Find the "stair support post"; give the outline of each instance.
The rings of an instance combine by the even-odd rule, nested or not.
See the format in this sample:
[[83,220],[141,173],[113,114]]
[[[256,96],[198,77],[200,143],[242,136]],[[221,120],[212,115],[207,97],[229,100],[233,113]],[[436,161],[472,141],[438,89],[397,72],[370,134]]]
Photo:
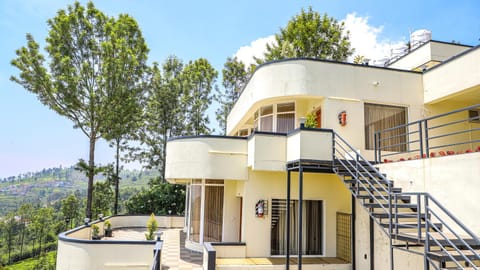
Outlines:
[[[430,250],[429,235],[429,221],[428,217],[429,207],[428,196],[424,196],[425,200],[424,202],[425,206],[424,214],[425,222],[425,233],[424,252],[424,270],[428,270],[430,269],[430,265],[429,261],[428,256]],[[419,208],[417,212],[421,212],[421,208]],[[420,200],[420,198],[417,199]]]
[[288,168],[287,171],[287,204],[286,231],[286,246],[287,244],[286,251],[286,258],[285,256],[286,262],[286,270],[290,270],[290,228],[291,212],[290,208],[291,202],[291,172]]
[[303,210],[302,212],[303,206],[303,167],[301,164],[299,167],[299,194],[298,215],[298,266],[297,270],[302,270],[302,256],[303,250],[302,248],[303,244],[303,240],[302,238],[303,232],[302,228],[303,224]]
[[388,181],[388,197],[389,217],[389,241],[390,251],[389,249],[390,255],[390,269],[392,270],[394,269],[394,265],[393,246],[393,239],[392,234],[393,230],[392,225],[393,221],[392,210],[392,185],[391,181]]

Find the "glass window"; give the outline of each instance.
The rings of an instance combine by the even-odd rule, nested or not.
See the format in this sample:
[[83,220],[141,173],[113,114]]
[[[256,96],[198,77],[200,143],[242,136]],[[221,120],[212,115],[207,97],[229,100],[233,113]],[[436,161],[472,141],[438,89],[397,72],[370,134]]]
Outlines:
[[265,106],[259,109],[254,115],[254,129],[258,131],[270,132],[287,133],[295,128],[295,102],[288,102],[290,103],[285,103],[273,105]]
[[222,242],[223,219],[224,181],[211,179],[205,180],[192,180],[189,195],[190,196],[189,203],[188,230],[189,240],[197,243],[208,242]]
[[[303,246],[302,249],[304,255],[323,255],[323,240],[322,236],[323,226],[323,202],[318,200],[304,200],[302,210],[303,214],[302,227],[303,236],[302,241]],[[287,204],[285,199],[272,199],[271,230],[271,255],[286,255],[286,214]],[[291,214],[290,225],[290,250],[291,254],[298,254],[298,200],[292,200],[290,207]]]
[[[366,149],[373,150],[375,146],[374,137],[375,132],[406,124],[407,118],[407,112],[406,107],[390,106],[386,105],[374,104],[365,103],[365,129]],[[401,152],[406,150],[406,141],[407,136],[406,131],[406,127],[402,127],[382,134],[382,138],[387,139],[382,141],[382,147],[388,146],[387,147],[382,150]]]
[[191,199],[190,200],[190,214],[189,239],[194,242],[200,242],[200,233],[201,211],[201,197],[202,185],[191,185],[190,192]]

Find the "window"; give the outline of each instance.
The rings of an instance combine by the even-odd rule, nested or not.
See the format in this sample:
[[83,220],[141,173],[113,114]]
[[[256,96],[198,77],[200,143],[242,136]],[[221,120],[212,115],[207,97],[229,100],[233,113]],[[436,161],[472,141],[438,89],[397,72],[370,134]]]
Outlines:
[[[375,146],[374,136],[375,132],[406,124],[407,118],[407,112],[406,107],[391,106],[365,103],[365,129],[366,149],[373,150]],[[407,136],[406,127],[402,127],[383,133],[382,134],[382,138],[386,139],[381,142],[383,150],[399,152],[406,151],[406,146]]]
[[295,105],[294,101],[289,103],[285,103],[265,106],[260,108],[254,115],[254,127],[256,131],[271,132],[286,133],[294,129],[295,123]]
[[[323,228],[323,201],[315,200],[304,200],[302,210],[303,213],[302,228],[303,235],[302,240],[303,245],[302,250],[304,255],[323,255],[323,240],[322,236]],[[271,255],[286,255],[286,209],[287,204],[285,199],[272,199],[271,230]],[[292,200],[290,208],[291,213],[290,224],[290,250],[291,254],[298,254],[298,200]]]
[[190,186],[190,191],[188,224],[188,240],[199,243],[208,242],[222,242],[223,220],[223,214],[224,184],[223,180],[193,180]]

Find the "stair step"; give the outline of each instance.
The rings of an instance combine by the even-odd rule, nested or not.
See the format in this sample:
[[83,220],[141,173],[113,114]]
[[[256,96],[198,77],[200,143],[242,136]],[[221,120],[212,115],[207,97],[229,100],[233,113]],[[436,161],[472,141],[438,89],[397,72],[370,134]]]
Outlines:
[[475,250],[477,254],[474,254],[472,251],[468,250],[461,250],[462,254],[454,250],[448,251],[448,252],[440,250],[438,251],[431,251],[428,253],[430,258],[440,261],[452,261],[452,256],[454,258],[453,259],[459,261],[463,261],[465,260],[463,256],[464,256],[472,260],[480,260],[480,250]]
[[[388,208],[389,206],[388,204],[370,203],[363,203],[363,206],[367,208]],[[400,204],[396,204],[396,207],[399,208],[409,208],[413,210],[418,208],[418,206],[417,204],[401,203]],[[395,207],[394,204],[393,206],[392,204],[392,211]]]
[[[361,192],[365,192],[367,190],[371,192],[384,192],[388,193],[388,191],[384,191],[383,189],[377,188],[377,190],[376,190],[373,188],[358,187],[358,191]],[[400,188],[393,188],[391,189],[393,193],[401,193],[402,191],[402,189]],[[352,191],[356,191],[356,187],[350,187],[351,192]]]
[[[344,179],[343,181],[347,184],[351,185],[356,183],[358,181],[364,184],[368,184],[379,185],[379,184],[385,187],[388,187],[388,183],[382,180],[375,181],[371,180],[361,179],[362,180],[352,179]],[[392,185],[393,187],[393,181],[391,181]]]
[[[376,195],[372,196],[368,194],[359,194],[355,196],[359,199],[369,199],[374,198],[379,199],[383,199],[383,197],[388,200],[388,195],[382,195],[384,196]],[[406,195],[399,195],[401,196],[396,196],[397,200],[397,201],[401,201],[407,203],[408,203],[411,201],[411,197]],[[392,198],[393,200],[393,197]]]
[[[405,223],[392,224],[392,227],[394,230],[396,225],[399,229],[418,229],[418,225],[420,225],[421,228],[425,228],[425,223],[423,223],[423,222],[419,224],[415,222],[403,222]],[[386,223],[380,223],[381,226],[385,228],[388,228],[390,224]],[[442,224],[438,223],[434,224],[439,228],[441,229],[442,228]]]
[[[398,214],[392,213],[392,217],[394,218],[396,217],[400,219],[409,218],[418,218],[417,213],[412,212],[410,213],[405,213],[401,212],[403,213],[396,213]],[[389,218],[389,217],[388,213],[382,212],[374,212],[370,214],[376,218],[384,219],[385,218]],[[424,217],[424,215],[422,212],[421,217]]]

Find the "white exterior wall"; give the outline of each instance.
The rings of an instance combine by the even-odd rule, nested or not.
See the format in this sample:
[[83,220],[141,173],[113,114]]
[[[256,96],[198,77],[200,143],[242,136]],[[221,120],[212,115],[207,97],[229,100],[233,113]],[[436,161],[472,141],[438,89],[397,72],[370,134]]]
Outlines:
[[[417,73],[341,63],[307,60],[289,60],[264,65],[258,68],[243,91],[228,117],[227,124],[227,134],[233,134],[246,123],[256,110],[262,106],[288,100],[292,100],[311,98],[319,101],[324,98],[341,98],[353,100],[373,102],[377,101],[386,104],[399,104],[410,107],[415,110],[421,110],[423,106],[422,75]],[[322,111],[322,116],[333,118],[337,118],[337,111]],[[326,128],[334,128],[329,126],[322,126]],[[305,115],[297,115],[302,118]]]
[[[270,208],[272,199],[286,199],[286,184],[287,176],[286,172],[273,172],[253,171],[249,170],[249,181],[243,182],[244,187],[242,225],[243,223],[242,242],[246,242],[246,257],[270,257],[271,225],[271,215]],[[336,212],[351,213],[350,193],[339,178],[333,174],[316,174],[304,173],[304,200],[322,200],[324,208],[324,232],[324,256],[331,257],[336,257]],[[255,205],[259,199],[269,200],[269,213],[262,218],[255,217]],[[292,173],[291,177],[292,181],[291,185],[292,189],[291,193],[292,199],[298,199],[298,173]]]
[[403,191],[422,192],[428,192],[476,234],[480,236],[480,228],[478,225],[478,217],[480,214],[480,206],[478,203],[478,194],[480,194],[480,185],[477,180],[480,174],[480,152],[425,159],[383,164],[379,166],[382,172],[387,174],[387,178],[393,180],[395,187],[401,187]]
[[166,152],[167,156],[165,170],[165,175],[166,179],[173,182],[177,179],[226,179],[247,180],[247,143],[246,139],[240,139],[216,137],[200,137],[192,137],[176,139],[168,142]]
[[[480,91],[480,48],[477,47],[467,54],[459,57],[451,61],[447,64],[438,67],[425,73],[423,77],[423,81],[425,94],[425,103],[429,104],[434,103],[459,94],[465,91]],[[480,95],[476,94],[477,100]]]

